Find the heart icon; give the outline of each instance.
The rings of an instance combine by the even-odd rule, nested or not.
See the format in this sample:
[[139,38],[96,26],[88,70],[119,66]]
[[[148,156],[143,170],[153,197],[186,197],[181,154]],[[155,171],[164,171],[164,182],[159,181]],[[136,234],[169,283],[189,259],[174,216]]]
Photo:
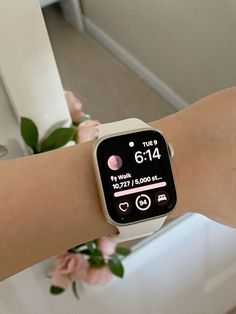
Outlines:
[[129,208],[129,203],[127,202],[123,202],[119,204],[119,208],[121,211],[126,212]]

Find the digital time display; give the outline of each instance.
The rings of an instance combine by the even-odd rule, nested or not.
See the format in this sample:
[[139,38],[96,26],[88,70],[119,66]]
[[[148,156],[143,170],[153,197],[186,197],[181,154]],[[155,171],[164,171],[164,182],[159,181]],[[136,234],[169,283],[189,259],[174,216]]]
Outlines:
[[140,221],[168,214],[174,207],[176,203],[176,192],[172,173],[168,148],[164,138],[160,132],[150,129],[127,134],[114,136],[104,139],[98,144],[96,152],[97,161],[107,209],[112,220],[120,224]]

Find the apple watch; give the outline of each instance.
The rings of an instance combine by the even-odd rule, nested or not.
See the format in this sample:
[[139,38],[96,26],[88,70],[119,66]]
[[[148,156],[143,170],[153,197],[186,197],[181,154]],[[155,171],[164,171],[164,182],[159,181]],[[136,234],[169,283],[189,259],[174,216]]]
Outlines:
[[97,139],[93,148],[93,156],[94,166],[103,212],[108,222],[116,226],[117,230],[117,234],[112,236],[118,242],[125,241],[149,235],[153,233],[161,227],[168,215],[175,207],[177,200],[175,185],[171,167],[171,159],[174,154],[172,145],[167,143],[164,137],[160,131],[153,128],[141,120],[134,118],[124,120],[100,125],[96,127],[96,133]]

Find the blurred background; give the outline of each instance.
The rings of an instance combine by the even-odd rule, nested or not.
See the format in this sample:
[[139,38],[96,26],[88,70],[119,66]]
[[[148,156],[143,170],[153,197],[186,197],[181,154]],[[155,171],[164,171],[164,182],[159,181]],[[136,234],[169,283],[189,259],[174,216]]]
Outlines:
[[[104,123],[130,117],[137,117],[147,121],[155,120],[183,109],[197,99],[236,84],[236,0],[181,0],[177,1],[163,0],[81,0],[22,0],[0,1],[0,143],[9,151],[1,160],[19,157],[29,153],[22,142],[19,127],[19,116],[31,117],[38,125],[41,138],[53,124],[60,122],[70,126],[71,121],[62,89],[71,90],[81,100],[85,112]],[[51,258],[39,263],[5,280],[0,286],[0,313],[6,314],[77,313],[103,313],[194,314],[235,314],[236,298],[236,230],[216,223],[202,216],[190,214],[172,221],[164,226],[157,234],[134,245],[132,254],[124,259],[125,277],[122,281],[114,277],[110,284],[104,287],[79,286],[82,300],[77,301],[69,290],[57,297],[49,294],[50,280],[45,276],[52,264]]]
[[61,78],[65,88],[73,90],[92,114],[103,121],[116,120],[131,116],[137,116],[147,121],[155,119],[174,112],[202,97],[221,89],[234,85],[236,81],[235,73],[236,69],[236,38],[235,34],[236,24],[236,1],[204,0],[194,1],[181,0],[177,2],[162,0],[133,1],[85,0],[79,2],[79,10],[77,17],[71,13],[75,8],[75,1],[62,1],[50,6],[46,5],[48,1],[42,0],[43,12]]
[[63,86],[66,89],[72,90],[80,99],[84,105],[84,109],[97,119],[103,122],[113,121],[133,116],[141,118],[147,121],[153,120],[177,111],[168,102],[149,86],[132,71],[113,55],[98,41],[89,34],[84,26],[83,32],[79,32],[77,28],[63,18],[63,13],[60,5],[55,4],[44,8],[43,12],[50,39]]

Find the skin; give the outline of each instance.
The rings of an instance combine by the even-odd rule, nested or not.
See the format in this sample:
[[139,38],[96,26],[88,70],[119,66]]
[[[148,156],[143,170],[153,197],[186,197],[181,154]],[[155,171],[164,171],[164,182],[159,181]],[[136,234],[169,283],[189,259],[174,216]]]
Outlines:
[[[102,213],[95,181],[92,162],[92,142],[90,142],[41,154],[0,162],[0,266],[0,279],[4,279],[21,270],[50,256],[86,241],[117,232],[115,227],[107,223]],[[228,226],[236,227],[235,189],[236,185],[236,88],[230,88],[209,96],[198,101],[186,109],[157,121],[151,122],[152,126],[161,130],[168,141],[174,145],[175,153],[172,165],[176,183],[178,196],[178,203],[170,218],[174,218],[187,212],[197,212]]]

